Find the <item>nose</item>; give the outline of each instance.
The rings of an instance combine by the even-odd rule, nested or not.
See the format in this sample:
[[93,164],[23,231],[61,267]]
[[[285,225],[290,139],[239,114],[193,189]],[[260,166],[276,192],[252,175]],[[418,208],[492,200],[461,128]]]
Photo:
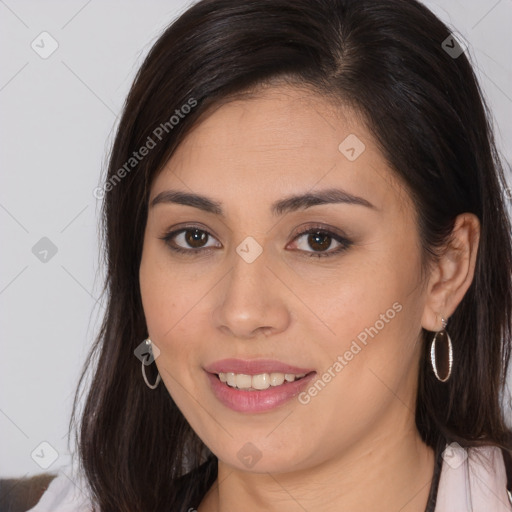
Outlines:
[[233,266],[231,270],[223,281],[223,286],[216,287],[219,299],[213,311],[213,320],[216,328],[220,330],[225,334],[238,339],[251,339],[263,334],[267,336],[284,331],[290,324],[291,316],[286,304],[286,289],[267,266],[268,262],[264,252],[253,262],[249,263],[236,254],[233,259]]

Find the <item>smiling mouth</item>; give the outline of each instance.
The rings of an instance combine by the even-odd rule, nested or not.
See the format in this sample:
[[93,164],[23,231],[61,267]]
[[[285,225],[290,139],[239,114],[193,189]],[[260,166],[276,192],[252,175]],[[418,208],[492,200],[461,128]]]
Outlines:
[[293,374],[276,372],[270,373],[263,373],[255,375],[251,375],[228,372],[215,374],[220,381],[230,387],[243,391],[262,391],[271,388],[286,386],[291,383],[302,379],[315,372],[313,372],[298,374]]

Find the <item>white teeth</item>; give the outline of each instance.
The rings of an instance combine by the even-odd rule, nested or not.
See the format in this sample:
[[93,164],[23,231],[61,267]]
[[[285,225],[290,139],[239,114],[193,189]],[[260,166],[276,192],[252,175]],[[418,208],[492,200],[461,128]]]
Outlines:
[[261,374],[253,376],[251,380],[252,380],[252,387],[256,389],[261,390],[266,389],[270,387],[270,375],[265,373],[266,374]]
[[251,387],[251,382],[252,380],[250,375],[241,374],[237,374],[236,373],[235,378],[236,387],[244,389]]
[[283,373],[272,373],[270,376],[270,384],[273,386],[277,386],[283,384],[285,377]]
[[297,379],[304,377],[305,373],[296,375],[292,374],[276,373],[265,373],[256,375],[238,374],[231,372],[217,374],[221,382],[226,383],[231,387],[235,387],[240,389],[257,390],[263,390],[273,386],[273,387],[281,385],[285,382],[292,382]]
[[226,374],[227,382],[228,385],[234,387],[236,387],[236,378],[234,373],[231,372]]

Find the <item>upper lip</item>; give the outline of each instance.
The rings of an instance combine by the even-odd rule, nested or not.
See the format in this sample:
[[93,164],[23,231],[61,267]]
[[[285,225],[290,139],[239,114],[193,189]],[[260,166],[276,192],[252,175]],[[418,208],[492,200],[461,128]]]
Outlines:
[[276,373],[293,374],[297,375],[310,373],[315,370],[290,365],[276,360],[265,359],[251,360],[233,359],[227,359],[219,360],[205,366],[204,368],[207,372],[216,374],[223,373],[234,373],[250,375],[256,375],[266,373]]

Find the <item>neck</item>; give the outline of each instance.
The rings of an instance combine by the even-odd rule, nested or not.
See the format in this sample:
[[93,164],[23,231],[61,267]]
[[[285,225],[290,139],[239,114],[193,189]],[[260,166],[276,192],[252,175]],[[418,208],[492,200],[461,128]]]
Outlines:
[[410,425],[405,429],[396,428],[396,422],[393,430],[387,430],[389,434],[382,433],[360,441],[350,449],[316,466],[304,470],[286,473],[250,473],[238,470],[219,461],[217,479],[199,507],[198,512],[224,512],[239,509],[241,503],[245,512],[265,510],[272,512],[295,512],[302,509],[311,512],[337,512],[344,509],[353,512],[366,512],[370,510],[412,512],[425,512],[434,468],[434,451],[423,443],[415,427]]

